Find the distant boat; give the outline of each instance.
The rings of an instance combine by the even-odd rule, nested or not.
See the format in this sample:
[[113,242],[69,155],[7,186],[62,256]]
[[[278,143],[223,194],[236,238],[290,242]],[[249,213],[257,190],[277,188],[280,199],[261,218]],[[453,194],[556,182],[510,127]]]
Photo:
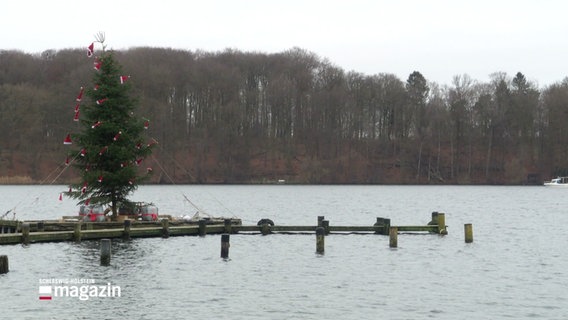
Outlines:
[[556,178],[549,180],[551,181],[546,181],[544,182],[544,186],[551,186],[568,187],[568,177],[558,177]]

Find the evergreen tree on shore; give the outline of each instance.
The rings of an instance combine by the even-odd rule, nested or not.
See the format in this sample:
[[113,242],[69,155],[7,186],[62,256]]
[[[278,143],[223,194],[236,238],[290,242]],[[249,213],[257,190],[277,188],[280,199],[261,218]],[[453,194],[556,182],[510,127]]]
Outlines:
[[[77,99],[78,103],[75,109],[75,120],[80,122],[81,132],[72,135],[73,141],[79,147],[70,154],[73,159],[73,166],[79,171],[81,178],[80,182],[71,186],[68,194],[71,198],[80,199],[79,204],[94,204],[109,205],[112,212],[113,220],[117,218],[119,206],[128,206],[132,203],[127,198],[148,175],[152,169],[140,169],[143,160],[151,154],[152,145],[156,143],[154,139],[149,141],[142,135],[148,121],[135,115],[136,101],[129,95],[131,88],[129,77],[122,74],[121,67],[113,55],[113,51],[105,51],[104,36],[98,39],[103,48],[102,53],[94,58],[93,87],[85,89],[85,94],[91,101],[80,107],[83,88]],[[89,56],[94,56],[93,44],[89,48]]]

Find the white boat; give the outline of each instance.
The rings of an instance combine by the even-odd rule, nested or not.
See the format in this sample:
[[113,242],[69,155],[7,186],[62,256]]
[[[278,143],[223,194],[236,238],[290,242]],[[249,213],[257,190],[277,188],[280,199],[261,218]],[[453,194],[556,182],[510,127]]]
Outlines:
[[564,187],[568,187],[568,177],[559,177],[555,178],[550,180],[551,181],[546,181],[544,182],[544,186],[553,186]]

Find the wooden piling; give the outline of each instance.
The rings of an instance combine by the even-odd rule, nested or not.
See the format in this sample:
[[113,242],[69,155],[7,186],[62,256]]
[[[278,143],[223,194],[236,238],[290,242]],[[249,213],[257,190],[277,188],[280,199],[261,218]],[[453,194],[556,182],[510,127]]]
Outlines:
[[465,243],[472,243],[473,241],[473,235],[472,224],[470,223],[464,225],[465,241]]
[[384,218],[383,220],[384,224],[383,231],[383,235],[388,235],[390,234],[391,220],[388,218]]
[[325,218],[324,216],[318,216],[317,219],[318,222],[317,227],[321,227],[322,225],[322,221],[326,219]]
[[100,244],[100,252],[101,256],[100,257],[100,262],[101,266],[108,266],[110,265],[111,257],[111,240],[109,239],[101,239]]
[[9,265],[8,256],[6,255],[0,255],[0,274],[4,274],[9,272]]
[[330,229],[329,220],[323,220],[322,223],[321,227],[323,227],[325,232],[325,235],[328,235],[330,233]]
[[37,224],[37,231],[40,232],[44,232],[45,226],[45,225],[44,221],[39,221]]
[[396,227],[390,227],[389,230],[389,247],[394,248],[398,247],[397,246],[398,241],[397,240],[398,232],[398,228]]
[[231,234],[232,228],[232,219],[225,219],[224,221],[224,225],[225,233],[230,234]]
[[439,234],[443,235],[447,235],[448,233],[446,229],[445,218],[445,214],[443,213],[438,213],[437,217],[438,223],[438,229]]
[[74,241],[76,242],[80,242],[81,240],[81,222],[77,222],[74,226]]
[[162,230],[162,237],[165,238],[169,238],[170,233],[169,226],[169,220],[165,218],[161,220]]
[[321,254],[325,253],[324,252],[325,242],[325,228],[320,226],[321,227],[317,227],[315,231],[316,233],[316,253]]
[[131,224],[131,220],[127,219],[125,219],[124,222],[124,228],[123,235],[123,239],[128,240],[130,240]]
[[221,235],[221,258],[226,259],[229,257],[230,238],[230,234],[226,233]]
[[199,236],[203,237],[204,236],[206,235],[206,227],[207,221],[204,219],[200,219],[198,223],[199,228],[198,230]]
[[30,243],[30,224],[28,223],[23,223],[21,227],[22,235],[22,244],[27,245]]

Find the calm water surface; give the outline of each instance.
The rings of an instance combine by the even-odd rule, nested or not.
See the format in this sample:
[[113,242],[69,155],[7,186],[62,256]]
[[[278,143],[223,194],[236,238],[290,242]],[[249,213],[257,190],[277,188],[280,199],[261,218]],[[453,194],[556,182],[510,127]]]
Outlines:
[[[450,235],[400,234],[397,249],[388,248],[388,237],[377,235],[331,235],[326,238],[325,255],[315,255],[315,235],[231,235],[230,260],[219,259],[220,236],[135,239],[129,242],[114,240],[111,267],[99,266],[99,241],[0,246],[0,255],[9,255],[11,272],[0,276],[0,319],[184,319],[188,318],[213,319],[459,319],[565,319],[568,311],[568,236],[564,228],[568,223],[568,190],[539,187],[431,186],[283,186],[143,186],[134,195],[135,200],[152,201],[158,205],[161,213],[177,216],[194,213],[196,209],[183,199],[185,195],[204,211],[217,216],[238,216],[249,225],[263,218],[270,218],[278,224],[314,224],[318,215],[323,215],[335,225],[372,225],[378,217],[389,217],[394,225],[427,224],[432,211],[445,212]],[[65,186],[0,186],[0,214],[12,209],[18,219],[52,219],[76,213],[76,207],[71,199],[58,200],[59,192],[66,190]],[[94,279],[97,284],[121,286],[121,296],[113,298],[94,298],[84,301],[71,297],[40,301],[38,291],[40,279]],[[464,244],[463,227],[464,223],[473,223],[474,243]]]

